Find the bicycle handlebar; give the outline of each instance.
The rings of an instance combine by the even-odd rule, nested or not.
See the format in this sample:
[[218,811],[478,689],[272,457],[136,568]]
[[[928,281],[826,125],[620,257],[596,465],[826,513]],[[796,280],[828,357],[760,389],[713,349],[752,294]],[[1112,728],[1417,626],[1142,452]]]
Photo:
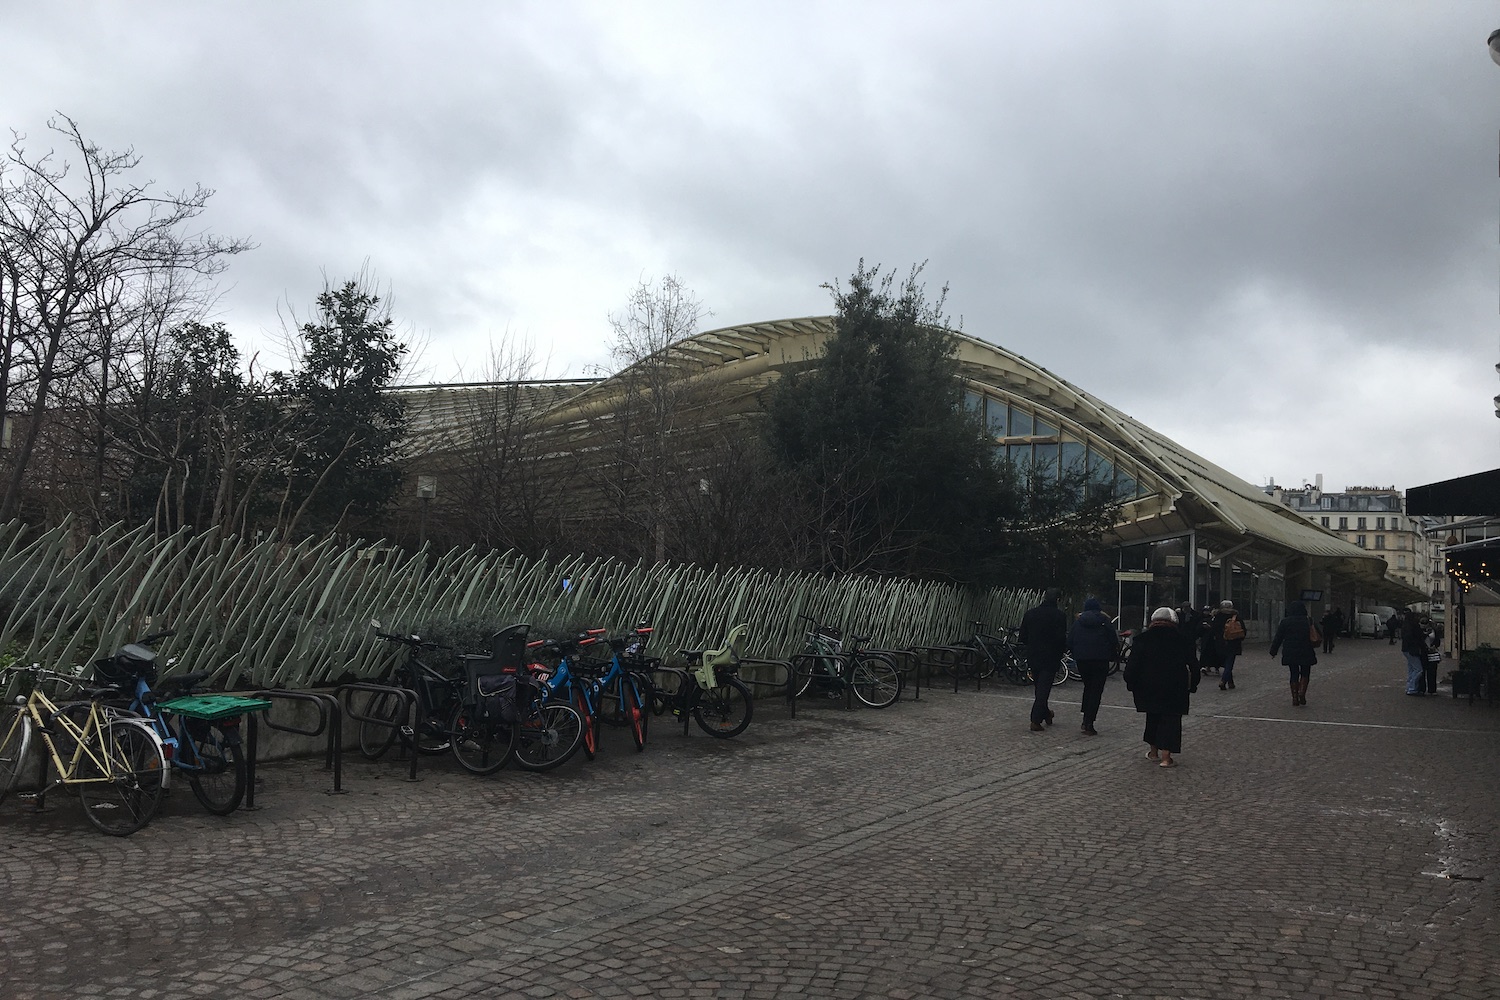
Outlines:
[[400,643],[414,649],[418,648],[432,650],[450,650],[455,647],[442,645],[434,641],[421,639],[416,635],[406,636],[378,631],[374,634],[380,639]]

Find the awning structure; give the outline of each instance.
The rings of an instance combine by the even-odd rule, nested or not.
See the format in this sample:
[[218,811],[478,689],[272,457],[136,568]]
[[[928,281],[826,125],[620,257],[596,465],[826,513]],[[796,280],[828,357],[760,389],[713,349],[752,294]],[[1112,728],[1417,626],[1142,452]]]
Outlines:
[[[1386,575],[1386,561],[1304,518],[1250,484],[1037,364],[986,340],[952,330],[961,377],[971,394],[1027,409],[1050,429],[1030,436],[1054,449],[1076,441],[1131,482],[1114,533],[1122,545],[1195,533],[1212,549],[1235,552],[1235,560],[1262,572],[1326,572],[1367,596],[1399,605],[1428,600],[1429,595]],[[825,316],[747,324],[702,333],[666,348],[652,363],[669,366],[691,388],[674,401],[683,429],[678,447],[691,446],[693,436],[754,420],[762,414],[761,393],[785,372],[815,364],[835,326],[834,318]],[[640,389],[630,368],[606,379],[524,384],[529,431],[545,439],[544,453],[555,456],[585,454],[608,446],[611,426],[629,393]],[[422,415],[412,423],[417,452],[462,451],[473,440],[462,417],[477,401],[434,386],[410,397]],[[1023,430],[998,445],[1030,447]],[[504,386],[483,386],[477,403],[505,390]]]
[[1465,591],[1472,589],[1476,584],[1493,584],[1500,579],[1500,538],[1490,538],[1448,547],[1445,551],[1446,569]]
[[1407,513],[1413,515],[1500,516],[1500,468],[1489,471],[1430,484],[1412,487],[1407,492]]

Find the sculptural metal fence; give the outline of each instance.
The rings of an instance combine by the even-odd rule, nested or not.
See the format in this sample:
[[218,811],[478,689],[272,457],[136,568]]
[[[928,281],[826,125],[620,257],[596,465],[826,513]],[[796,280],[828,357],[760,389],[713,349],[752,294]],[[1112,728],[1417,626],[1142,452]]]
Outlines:
[[969,622],[1015,623],[1036,594],[1012,589],[979,590],[941,583],[673,564],[653,564],[577,556],[531,558],[474,548],[408,553],[381,543],[346,543],[329,538],[292,544],[185,530],[161,539],[147,529],[116,525],[81,539],[69,523],[42,531],[13,522],[0,527],[0,652],[55,666],[89,662],[150,629],[171,626],[178,632],[161,646],[161,654],[179,659],[179,670],[213,669],[225,686],[306,687],[379,673],[391,654],[368,627],[373,616],[396,630],[434,621],[481,617],[498,621],[587,622],[618,630],[644,618],[659,627],[652,644],[660,652],[717,642],[735,622],[752,623],[751,649],[757,656],[785,657],[803,646],[795,616],[805,613],[874,636],[873,645],[934,645],[968,632]]

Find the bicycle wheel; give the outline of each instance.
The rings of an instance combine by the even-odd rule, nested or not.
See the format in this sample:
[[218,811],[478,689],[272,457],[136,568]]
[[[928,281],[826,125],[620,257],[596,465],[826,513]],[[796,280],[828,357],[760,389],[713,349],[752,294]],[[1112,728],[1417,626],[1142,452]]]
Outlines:
[[358,732],[358,741],[361,754],[369,760],[379,759],[395,742],[400,724],[403,705],[402,698],[390,693],[370,692],[359,714],[378,721],[361,720]]
[[583,721],[576,709],[559,701],[539,703],[519,724],[515,752],[516,762],[521,768],[532,771],[546,771],[561,765],[571,758],[581,745],[583,733]]
[[626,717],[637,752],[641,752],[644,748],[646,741],[650,715],[650,704],[649,683],[645,682],[638,675],[630,674],[621,680],[621,688],[622,710]]
[[892,662],[883,656],[858,654],[851,666],[851,682],[856,697],[871,708],[884,708],[894,703],[899,697],[902,685],[900,675]]
[[101,832],[114,836],[126,836],[144,827],[156,813],[162,797],[167,765],[160,740],[143,724],[115,720],[107,724],[79,761],[76,786],[87,818]]
[[178,766],[186,771],[193,794],[207,811],[216,815],[229,815],[240,805],[247,787],[247,767],[239,744],[237,722],[228,733],[220,724],[198,721],[190,722],[179,731],[179,742],[188,750],[179,749]]
[[750,690],[742,681],[732,677],[724,679],[717,687],[703,691],[699,701],[693,708],[693,716],[699,728],[713,737],[724,739],[733,737],[744,731],[750,723],[753,713],[753,701]]
[[841,693],[842,685],[838,673],[838,663],[834,657],[818,656],[814,658],[804,658],[798,662],[796,677],[793,682],[796,689],[796,697],[802,697],[815,688],[818,692]]
[[491,774],[503,767],[513,755],[517,740],[517,726],[491,717],[477,717],[470,707],[456,705],[448,728],[451,735],[451,751],[462,767],[473,773],[483,775]]
[[30,720],[21,707],[11,707],[0,715],[0,803],[16,786],[29,751],[31,729]]
[[588,696],[580,685],[574,684],[572,705],[580,716],[582,725],[581,744],[586,757],[590,761],[595,760],[599,734],[597,725]]

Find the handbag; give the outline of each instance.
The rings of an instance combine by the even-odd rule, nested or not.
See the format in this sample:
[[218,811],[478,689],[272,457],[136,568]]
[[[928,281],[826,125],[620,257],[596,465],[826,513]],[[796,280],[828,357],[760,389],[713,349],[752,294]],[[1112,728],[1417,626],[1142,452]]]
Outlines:
[[1440,663],[1443,658],[1443,653],[1439,650],[1431,650],[1426,655],[1426,661],[1430,663]]
[[1310,621],[1308,629],[1308,637],[1311,644],[1316,646],[1322,643],[1322,637],[1316,625]]

